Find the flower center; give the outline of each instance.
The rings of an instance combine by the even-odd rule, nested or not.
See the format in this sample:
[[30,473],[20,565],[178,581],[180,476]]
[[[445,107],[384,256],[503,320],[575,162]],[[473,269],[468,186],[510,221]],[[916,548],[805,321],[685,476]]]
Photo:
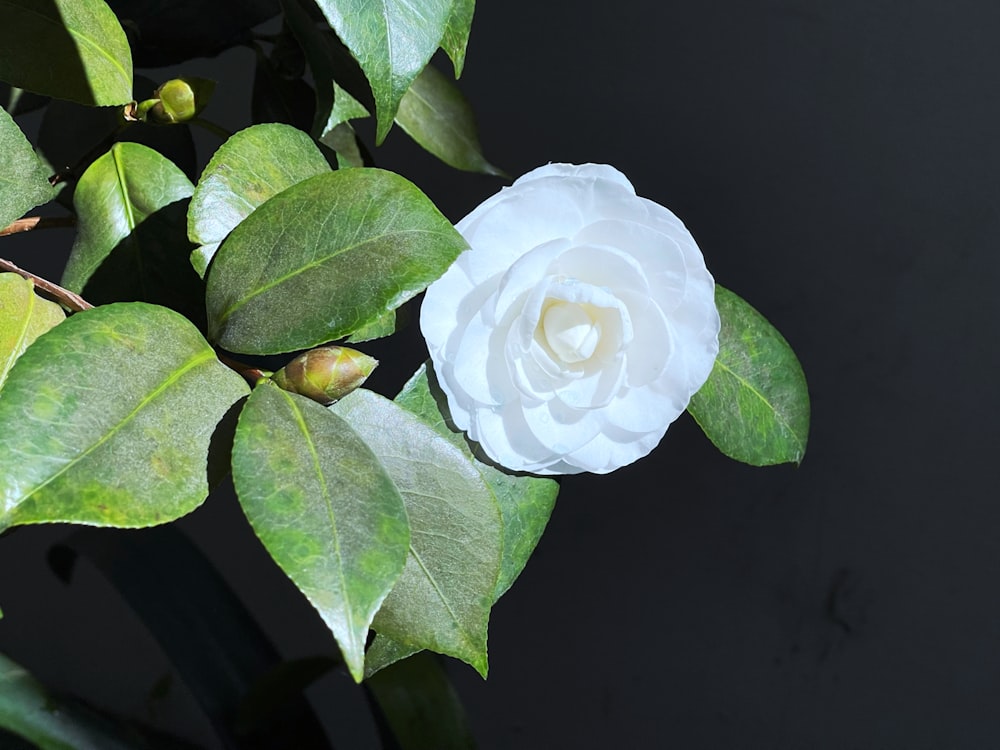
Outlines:
[[562,301],[556,301],[547,307],[542,317],[541,325],[548,347],[564,362],[570,364],[585,361],[592,356],[600,340],[602,328],[580,304]]

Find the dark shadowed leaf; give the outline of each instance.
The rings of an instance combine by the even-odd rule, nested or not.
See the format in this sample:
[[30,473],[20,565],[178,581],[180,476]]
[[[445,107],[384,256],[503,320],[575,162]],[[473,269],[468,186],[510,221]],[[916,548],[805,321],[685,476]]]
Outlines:
[[6,83],[0,82],[0,106],[12,116],[17,117],[39,109],[49,103],[50,98],[29,92]]
[[425,68],[402,98],[395,120],[405,132],[424,148],[449,165],[458,169],[502,176],[502,171],[490,164],[482,155],[474,116],[471,108],[456,85],[431,65]]
[[30,344],[42,334],[64,320],[66,315],[58,304],[43,299],[34,293],[34,286],[31,281],[13,273],[0,273],[0,387],[2,387],[9,371],[15,362]]
[[727,456],[757,466],[791,462],[799,464],[804,456],[808,434],[810,409],[807,384],[801,367],[793,351],[778,331],[750,305],[733,293],[716,285],[716,301],[722,321],[719,355],[709,379],[691,399],[688,410],[712,442]]
[[158,67],[182,62],[194,57],[211,57],[230,47],[247,42],[250,38],[250,29],[275,15],[279,10],[277,0],[138,0],[109,0],[109,4],[133,35],[135,65],[141,67]]
[[251,739],[256,747],[271,747],[286,744],[295,747],[314,747],[323,734],[307,702],[300,696],[289,695],[269,712],[260,711],[253,726],[234,727],[234,720],[244,706],[245,698],[281,664],[279,653],[239,599],[206,556],[172,524],[130,533],[91,529],[79,530],[49,552],[49,561],[56,575],[69,583],[80,555],[95,566],[129,605],[166,654],[174,670],[191,691],[225,745],[234,747]]
[[132,100],[132,60],[128,42],[119,21],[104,0],[0,0],[0,79],[34,93],[96,106],[122,105]]
[[307,178],[330,172],[330,167],[312,139],[305,133],[289,125],[274,123],[252,126],[233,135],[215,153],[203,172],[192,197],[187,219],[188,237],[200,246],[191,257],[197,271],[203,275],[222,240],[259,206],[272,197]]
[[366,681],[366,686],[373,697],[384,720],[385,729],[391,733],[391,739],[400,750],[473,750],[476,746],[461,703],[438,657],[424,652],[397,664]]
[[251,117],[254,124],[269,123],[284,123],[306,131],[311,127],[315,112],[315,91],[301,76],[286,75],[276,62],[267,56],[259,53],[257,57],[251,103]]
[[262,205],[236,228],[221,247],[208,274],[207,293],[211,337],[229,351],[256,354],[271,354],[309,348],[361,330],[414,296],[445,271],[467,243],[416,186],[394,173],[363,168],[325,173],[292,186]]
[[275,561],[315,607],[336,638],[350,672],[358,682],[363,678],[364,648],[371,620],[403,570],[409,539],[406,511],[399,493],[376,456],[343,420],[313,401],[266,382],[256,387],[240,417],[233,449],[233,479],[242,506],[253,529]]
[[381,143],[390,129],[402,96],[426,64],[440,43],[452,11],[452,0],[384,0],[375,4],[364,0],[315,0],[335,31],[357,60],[369,81],[374,96],[377,121],[376,143]]
[[441,46],[453,63],[455,78],[460,77],[463,69],[471,25],[475,9],[475,0],[454,0],[451,12],[441,42]]
[[50,200],[55,196],[55,191],[48,181],[50,172],[41,161],[19,127],[5,110],[0,109],[0,228],[6,227],[34,207]]
[[76,314],[35,341],[10,369],[0,404],[0,527],[30,523],[71,522],[102,526],[143,527],[171,521],[195,509],[208,494],[207,455],[213,431],[231,405],[248,391],[242,378],[221,364],[195,327],[176,312],[143,303],[117,303]]
[[451,655],[470,664],[485,677],[487,670],[486,636],[501,560],[502,534],[501,521],[495,498],[471,462],[456,448],[405,409],[365,389],[360,389],[328,408],[343,417],[377,455],[403,496],[411,529],[410,552],[402,575],[373,621],[374,630],[404,644]]

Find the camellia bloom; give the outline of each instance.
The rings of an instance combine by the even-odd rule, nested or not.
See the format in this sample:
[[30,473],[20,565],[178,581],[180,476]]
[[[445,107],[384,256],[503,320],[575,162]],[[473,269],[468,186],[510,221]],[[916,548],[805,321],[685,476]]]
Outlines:
[[611,166],[550,164],[534,170],[480,205],[456,226],[471,246],[427,291],[421,313],[421,328],[455,425],[480,444],[487,456],[508,469],[539,474],[607,473],[649,454],[708,377],[718,352],[719,317],[714,300],[714,281],[691,234],[673,212],[637,195],[627,178]]

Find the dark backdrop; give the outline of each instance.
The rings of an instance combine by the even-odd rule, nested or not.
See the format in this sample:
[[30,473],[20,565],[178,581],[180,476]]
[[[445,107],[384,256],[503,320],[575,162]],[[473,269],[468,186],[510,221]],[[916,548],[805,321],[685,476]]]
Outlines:
[[[479,3],[463,86],[478,113],[486,156],[515,176],[546,161],[609,162],[624,171],[642,194],[674,209],[696,236],[717,279],[750,301],[782,331],[798,353],[809,381],[814,412],[807,456],[800,468],[751,469],[720,456],[685,415],[650,457],[610,476],[567,478],[550,526],[525,574],[493,612],[488,682],[460,663],[451,668],[482,749],[644,747],[905,750],[1000,747],[1000,545],[1000,509],[996,489],[998,210],[1000,5],[982,0],[812,0],[682,0],[555,3],[509,0]],[[168,668],[156,648],[95,572],[84,569],[70,588],[57,583],[44,565],[44,550],[67,529],[26,529],[0,543],[0,647],[54,683],[142,713],[145,691]],[[182,523],[226,573],[289,657],[330,650],[329,636],[301,598],[268,563],[229,497],[221,494]],[[442,168],[395,132],[377,159],[417,181],[455,221],[499,186],[499,182]],[[340,677],[327,677],[311,693],[341,747],[371,747],[371,730],[362,719],[344,720],[361,699]],[[251,55],[235,50],[222,58],[235,77],[207,114],[236,128],[245,122]],[[180,685],[151,713],[195,736],[205,728]],[[411,328],[411,346],[375,385],[391,390],[420,361],[419,338]]]

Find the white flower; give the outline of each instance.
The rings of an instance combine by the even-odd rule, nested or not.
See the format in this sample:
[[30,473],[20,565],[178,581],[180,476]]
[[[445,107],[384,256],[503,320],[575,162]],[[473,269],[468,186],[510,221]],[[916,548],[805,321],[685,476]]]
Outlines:
[[421,328],[455,425],[469,434],[490,458],[507,468],[539,474],[606,473],[648,455],[708,377],[718,352],[719,317],[714,302],[714,281],[692,236],[673,212],[637,195],[626,177],[611,166],[550,164],[534,170],[480,205],[456,226],[471,246],[427,292],[421,312]]

